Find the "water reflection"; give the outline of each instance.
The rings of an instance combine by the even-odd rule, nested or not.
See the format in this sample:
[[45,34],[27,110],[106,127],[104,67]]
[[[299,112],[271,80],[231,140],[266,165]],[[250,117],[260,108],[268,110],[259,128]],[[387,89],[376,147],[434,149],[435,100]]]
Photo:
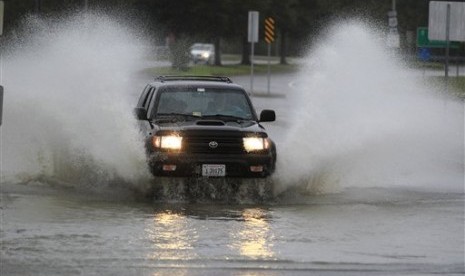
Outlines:
[[242,211],[243,224],[238,233],[234,233],[232,238],[236,241],[232,246],[238,249],[241,255],[244,256],[256,259],[271,259],[275,257],[275,253],[273,251],[273,237],[267,215],[268,215],[268,211],[258,208],[249,208]]
[[[275,253],[273,249],[274,238],[270,223],[270,214],[268,210],[260,208],[223,208],[216,206],[191,206],[187,208],[158,210],[147,222],[145,232],[152,245],[148,258],[155,261],[167,261],[162,264],[179,268],[190,264],[178,262],[189,260],[194,261],[209,255],[215,261],[226,260],[237,254],[248,259],[261,260],[275,259]],[[204,214],[208,211],[209,216]]]
[[150,259],[163,260],[183,260],[195,258],[196,254],[194,248],[194,244],[198,239],[198,234],[195,228],[189,227],[188,217],[181,213],[175,213],[169,210],[157,212],[146,228],[146,232],[150,240],[153,244],[153,251],[149,257]]

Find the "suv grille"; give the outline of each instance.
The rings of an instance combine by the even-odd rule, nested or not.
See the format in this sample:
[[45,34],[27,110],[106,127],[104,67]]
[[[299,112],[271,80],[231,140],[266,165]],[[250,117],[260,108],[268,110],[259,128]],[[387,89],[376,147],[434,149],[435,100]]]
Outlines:
[[197,153],[220,154],[240,154],[245,153],[243,146],[243,142],[242,137],[223,137],[201,136],[189,136],[183,138],[183,147],[187,153]]

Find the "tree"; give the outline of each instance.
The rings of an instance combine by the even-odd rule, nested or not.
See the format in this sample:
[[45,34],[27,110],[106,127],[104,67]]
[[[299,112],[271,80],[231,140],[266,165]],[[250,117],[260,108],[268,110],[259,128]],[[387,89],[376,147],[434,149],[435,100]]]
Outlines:
[[234,0],[213,1],[209,0],[179,0],[175,1],[169,0],[159,0],[151,2],[151,1],[138,1],[138,3],[145,2],[156,22],[163,27],[165,35],[170,35],[174,36],[176,41],[182,36],[184,43],[180,47],[187,51],[189,46],[184,42],[189,40],[194,41],[199,40],[215,44],[215,65],[221,65],[221,37],[229,35],[224,31],[229,27],[227,26],[230,15],[230,8]]
[[[143,28],[147,29],[147,33],[159,40],[171,34],[184,41],[183,46],[187,52],[188,43],[195,42],[207,42],[216,44],[215,64],[221,65],[221,42],[225,39],[241,41],[242,45],[242,64],[250,64],[249,51],[250,45],[247,41],[247,23],[248,11],[255,10],[260,12],[260,25],[262,25],[264,18],[270,16],[275,19],[276,33],[276,41],[280,46],[280,61],[285,64],[288,51],[295,54],[304,43],[319,33],[328,22],[337,19],[358,16],[374,21],[387,28],[387,12],[391,7],[390,0],[249,0],[87,0],[90,9],[110,10],[117,11],[116,15],[124,17],[133,14],[138,15],[131,17],[131,25],[135,18]],[[86,0],[5,0],[5,34],[9,33],[24,15],[33,13],[40,3],[40,16],[52,16],[81,11]],[[415,31],[418,26],[427,26],[428,16],[428,1],[408,0],[397,1],[397,8],[400,33],[410,30]],[[260,38],[263,39],[263,27],[260,26]]]
[[248,17],[248,11],[259,11],[262,17],[268,5],[267,1],[236,0],[231,3],[230,10],[230,16],[227,22],[228,30],[227,28],[228,37],[233,37],[241,41],[242,47],[242,53],[241,64],[246,65],[250,65],[250,44],[247,39]]

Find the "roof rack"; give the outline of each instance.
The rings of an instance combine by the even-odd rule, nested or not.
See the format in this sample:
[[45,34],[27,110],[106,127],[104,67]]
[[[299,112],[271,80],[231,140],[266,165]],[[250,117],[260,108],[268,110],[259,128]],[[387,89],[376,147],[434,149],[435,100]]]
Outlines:
[[154,80],[162,82],[169,81],[187,81],[191,80],[208,81],[214,81],[221,82],[232,83],[232,81],[229,77],[219,76],[200,76],[190,75],[182,76],[170,75],[167,75],[163,76],[156,76]]

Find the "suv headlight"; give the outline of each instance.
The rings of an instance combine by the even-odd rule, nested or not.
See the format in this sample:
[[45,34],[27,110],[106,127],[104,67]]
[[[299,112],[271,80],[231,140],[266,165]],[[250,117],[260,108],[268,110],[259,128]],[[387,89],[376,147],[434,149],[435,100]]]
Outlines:
[[247,152],[260,151],[264,150],[269,148],[270,143],[268,139],[269,138],[253,137],[245,137],[244,139],[243,137],[243,142],[244,148]]
[[180,136],[172,135],[169,135],[165,136],[153,136],[152,141],[154,147],[157,148],[179,150],[182,148],[182,137]]

